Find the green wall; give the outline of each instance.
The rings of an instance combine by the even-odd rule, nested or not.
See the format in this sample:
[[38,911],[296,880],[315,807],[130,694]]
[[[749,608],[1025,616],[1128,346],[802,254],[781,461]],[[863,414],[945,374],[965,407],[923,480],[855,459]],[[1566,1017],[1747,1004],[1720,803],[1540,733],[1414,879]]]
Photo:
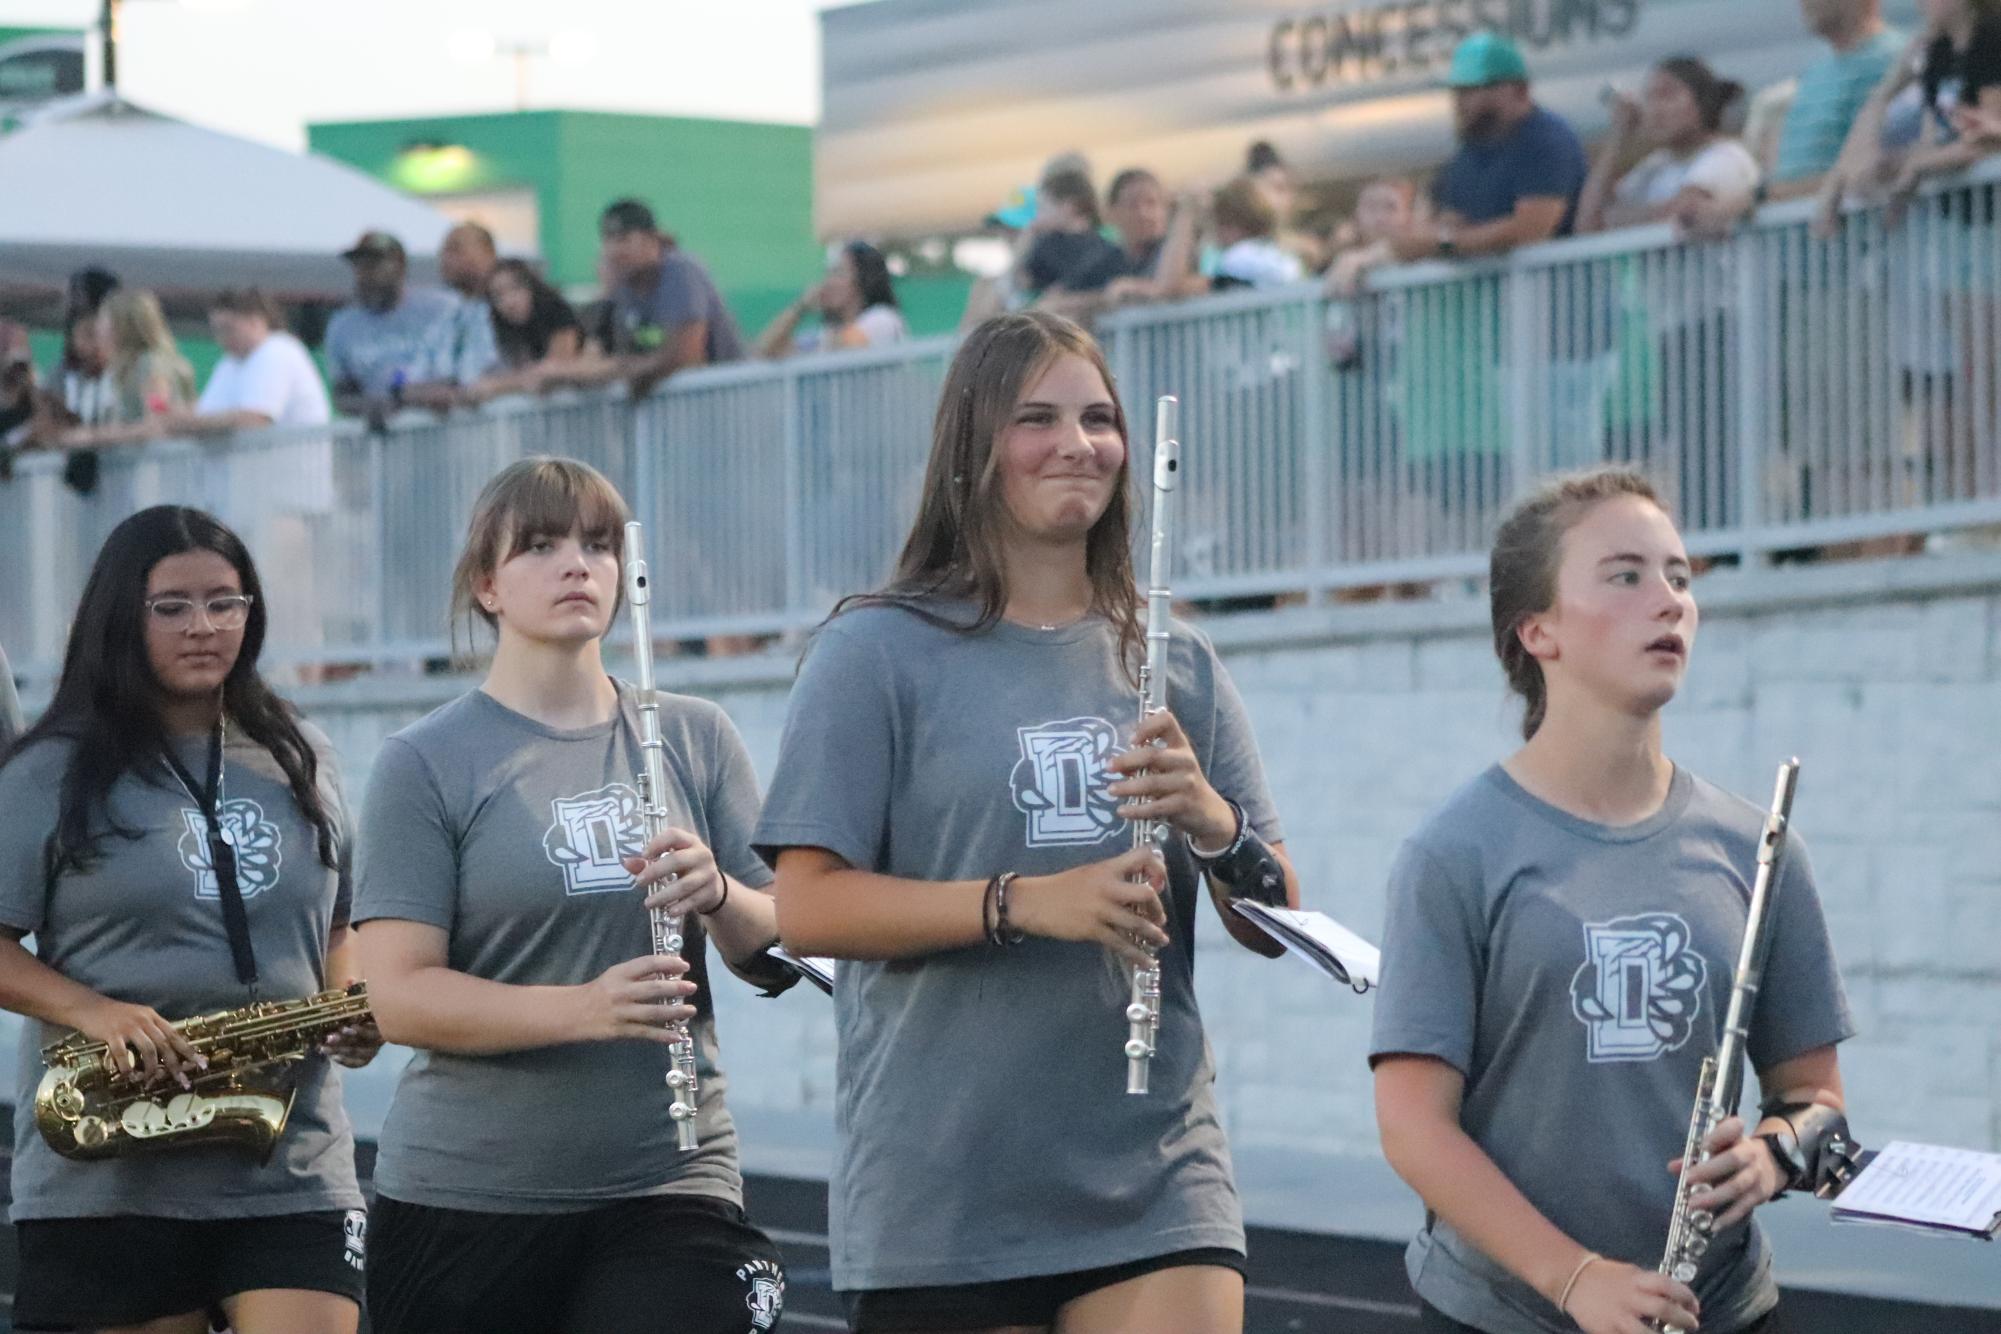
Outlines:
[[[809,127],[589,112],[539,111],[525,113],[319,124],[309,127],[310,147],[415,194],[453,194],[513,187],[531,187],[537,198],[542,248],[552,276],[563,286],[595,287],[598,212],[613,199],[633,195],[651,204],[662,226],[709,269],[749,336],[819,274],[822,253],[812,233],[812,133]],[[466,152],[407,151],[412,144],[453,145]]]

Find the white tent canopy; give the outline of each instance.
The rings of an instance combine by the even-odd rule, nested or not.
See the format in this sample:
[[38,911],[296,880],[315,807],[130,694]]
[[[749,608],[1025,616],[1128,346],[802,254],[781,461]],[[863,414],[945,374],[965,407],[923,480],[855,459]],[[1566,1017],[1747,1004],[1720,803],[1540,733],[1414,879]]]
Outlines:
[[345,299],[351,291],[351,276],[338,255],[368,229],[385,230],[403,241],[419,278],[435,272],[435,254],[452,219],[343,164],[211,131],[100,94],[50,105],[13,133],[0,136],[0,290],[20,296],[63,291],[69,273],[92,264],[109,269],[128,284],[154,289],[170,299],[252,284],[289,299]]

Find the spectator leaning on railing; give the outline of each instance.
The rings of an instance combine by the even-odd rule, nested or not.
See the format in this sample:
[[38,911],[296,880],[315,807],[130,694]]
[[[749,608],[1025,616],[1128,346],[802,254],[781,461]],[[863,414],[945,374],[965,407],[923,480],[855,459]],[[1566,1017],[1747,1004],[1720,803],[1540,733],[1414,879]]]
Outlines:
[[1527,66],[1516,46],[1494,32],[1478,32],[1464,39],[1454,52],[1446,80],[1453,93],[1455,123],[1461,147],[1432,184],[1436,218],[1409,226],[1392,240],[1392,249],[1399,260],[1499,254],[1570,232],[1577,200],[1587,174],[1586,154],[1574,130],[1557,115],[1537,105],[1531,96]]
[[341,255],[352,267],[356,300],[336,311],[328,324],[324,349],[336,407],[344,414],[368,416],[375,423],[401,405],[407,388],[423,381],[431,331],[450,316],[456,303],[448,294],[432,289],[410,289],[407,282],[407,255],[400,241],[386,232],[369,231]]
[[434,324],[429,332],[417,383],[406,388],[405,401],[421,406],[447,408],[464,399],[466,389],[501,367],[492,314],[487,297],[487,284],[498,262],[494,237],[483,225],[471,222],[458,224],[448,233],[439,251],[439,271],[455,301],[448,315]]
[[1360,193],[1350,228],[1353,243],[1336,255],[1326,274],[1324,293],[1329,302],[1326,319],[1328,359],[1339,368],[1356,365],[1361,354],[1360,323],[1355,304],[1367,272],[1393,260],[1392,238],[1415,222],[1420,197],[1414,182],[1404,177],[1385,177],[1369,182]]
[[1240,177],[1218,190],[1212,200],[1213,234],[1218,251],[1210,277],[1212,291],[1276,286],[1300,280],[1306,271],[1297,256],[1280,247],[1277,240],[1278,215],[1265,191],[1248,176]]
[[582,358],[575,365],[551,369],[545,377],[547,383],[589,385],[625,381],[634,397],[644,397],[663,379],[679,369],[739,360],[746,354],[741,333],[705,268],[679,248],[672,236],[660,231],[651,208],[637,199],[622,199],[606,207],[599,220],[604,273],[616,284],[610,292],[610,346],[602,356]]
[[[1887,194],[1886,223],[1897,226],[1920,184],[1927,178],[1963,169],[1989,152],[1979,137],[1963,137],[1959,124],[2001,114],[2001,0],[1919,0],[1926,27],[1899,61],[1893,62],[1851,130],[1839,162],[1823,181],[1814,226],[1823,237],[1836,231],[1840,206],[1847,195]],[[1915,145],[1900,152],[1889,146],[1914,139]],[[1902,128],[1916,121],[1915,135]]]
[[159,419],[187,410],[194,397],[193,372],[174,341],[157,298],[149,291],[121,288],[108,296],[96,315],[94,338],[106,355],[105,381],[113,399],[109,417],[102,425],[78,427],[63,434],[60,443],[64,448],[79,449],[127,443],[154,434]]
[[1296,257],[1304,271],[1319,272],[1328,261],[1328,248],[1324,241],[1299,225],[1300,212],[1298,186],[1291,169],[1270,142],[1259,139],[1247,149],[1244,174],[1254,181],[1270,202],[1276,218],[1273,239],[1280,248]]
[[1084,172],[1066,168],[1049,173],[1038,188],[1036,215],[1028,230],[1028,244],[1016,267],[1015,290],[1039,296],[1050,292],[1085,293],[1101,291],[1122,272],[1125,262],[1124,252],[1101,234],[1102,220],[1094,187]]
[[1872,94],[1907,43],[1904,34],[1886,25],[1881,17],[1881,0],[1800,0],[1805,24],[1830,48],[1801,72],[1781,129],[1767,197],[1775,201],[1814,195],[1840,156],[1845,140]]
[[[759,356],[777,360],[796,352],[828,351],[890,345],[907,339],[908,329],[896,297],[887,260],[875,246],[856,239],[841,246],[830,259],[824,275],[773,319],[756,341]],[[819,329],[798,333],[799,324],[810,313],[819,317]]]
[[256,289],[222,291],[210,305],[209,329],[223,352],[197,402],[119,426],[102,428],[90,433],[89,443],[103,445],[138,443],[170,436],[205,435],[271,426],[320,425],[330,421],[330,404],[318,371],[305,347],[284,328],[283,317],[272,301]]
[[[1611,131],[1601,143],[1578,207],[1577,230],[1591,232],[1666,221],[1684,235],[1716,235],[1724,232],[1753,207],[1760,180],[1759,166],[1741,142],[1721,132],[1726,113],[1744,96],[1742,85],[1718,77],[1704,62],[1690,55],[1663,59],[1649,74],[1641,102],[1619,93],[1610,95]],[[1655,147],[1623,174],[1617,169],[1641,140]]]
[[582,353],[586,333],[578,314],[564,297],[528,264],[518,259],[499,260],[488,277],[486,290],[500,364],[464,392],[466,399],[476,402],[503,394],[535,392],[549,376],[575,361]]

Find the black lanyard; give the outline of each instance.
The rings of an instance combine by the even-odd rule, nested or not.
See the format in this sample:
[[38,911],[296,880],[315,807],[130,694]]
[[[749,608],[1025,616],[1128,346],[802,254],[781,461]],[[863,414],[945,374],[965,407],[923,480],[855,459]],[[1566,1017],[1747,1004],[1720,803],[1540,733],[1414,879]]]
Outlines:
[[206,783],[198,790],[192,777],[169,748],[165,754],[166,762],[197,804],[206,824],[210,864],[217,880],[225,925],[238,979],[248,987],[258,981],[258,972],[249,932],[245,907],[239,886],[235,852],[220,822],[218,800],[221,789],[222,757],[221,726],[210,735]]

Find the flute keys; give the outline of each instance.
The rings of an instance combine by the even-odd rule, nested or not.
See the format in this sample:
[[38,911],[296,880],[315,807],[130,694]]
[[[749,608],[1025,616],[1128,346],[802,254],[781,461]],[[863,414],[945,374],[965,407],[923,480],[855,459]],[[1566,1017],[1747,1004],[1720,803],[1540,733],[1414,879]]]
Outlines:
[[670,1105],[669,1111],[670,1119],[676,1122],[684,1122],[690,1120],[694,1115],[694,1109],[686,1103],[678,1101]]
[[1153,1053],[1153,1048],[1144,1040],[1137,1038],[1130,1038],[1125,1045],[1124,1052],[1129,1059],[1138,1060],[1149,1058]]

